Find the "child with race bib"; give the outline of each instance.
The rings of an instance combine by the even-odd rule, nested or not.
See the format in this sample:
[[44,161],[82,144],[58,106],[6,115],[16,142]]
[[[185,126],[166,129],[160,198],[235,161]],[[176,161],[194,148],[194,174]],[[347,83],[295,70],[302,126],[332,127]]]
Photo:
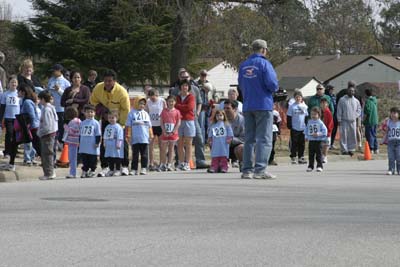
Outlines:
[[309,141],[309,162],[307,172],[313,171],[314,167],[314,162],[316,158],[317,164],[317,172],[323,172],[322,153],[322,143],[326,140],[327,136],[327,129],[325,125],[320,118],[321,116],[321,110],[318,106],[311,109],[311,118],[308,122],[304,131],[305,139]]
[[213,173],[218,172],[226,173],[228,170],[229,145],[233,138],[233,133],[232,129],[227,120],[226,113],[222,110],[217,110],[214,115],[211,119],[211,124],[208,131],[208,142],[211,149],[211,165],[207,172]]
[[118,115],[117,111],[113,112],[108,112],[108,121],[109,123],[106,127],[103,134],[105,150],[105,157],[108,162],[109,167],[110,171],[105,176],[121,176],[121,167],[122,161],[124,157],[124,148],[123,143],[124,139],[124,132],[121,126],[117,123],[118,119]]
[[5,148],[4,155],[8,155],[10,158],[9,165],[5,166],[5,170],[15,171],[15,167],[14,162],[16,156],[17,150],[17,146],[15,138],[14,122],[16,118],[16,115],[20,114],[20,101],[17,90],[18,85],[17,76],[11,76],[9,80],[8,90],[4,92],[1,99],[0,114],[0,121],[4,121],[5,126],[6,130],[5,139]]
[[94,119],[95,113],[95,106],[88,104],[84,106],[85,119],[80,125],[80,140],[79,151],[83,165],[82,170],[81,178],[90,178],[95,176],[95,172],[97,165],[97,157],[100,153],[101,130],[100,125],[98,121]]
[[396,169],[398,174],[400,174],[400,123],[399,118],[400,110],[396,107],[392,107],[390,110],[390,115],[389,119],[386,124],[386,134],[387,142],[388,148],[387,146],[388,162],[388,170],[387,175],[391,175],[395,174]]
[[[166,101],[162,98],[159,97],[159,91],[156,89],[151,89],[148,93],[148,97],[145,110],[149,113],[150,118],[152,126],[152,130],[154,137],[150,140],[149,149],[149,171],[153,171],[158,170],[154,163],[154,146],[157,141],[160,149],[161,147],[161,141],[160,137],[162,132],[160,121],[160,117],[161,113],[166,106]],[[161,152],[160,154],[160,160],[161,158]]]
[[[167,107],[162,111],[160,120],[162,131],[161,140],[160,163],[159,171],[174,171],[173,162],[175,155],[174,147],[176,143],[179,138],[178,134],[178,130],[180,126],[181,120],[181,115],[180,111],[175,108],[176,100],[175,96],[170,95],[167,99]],[[166,156],[167,150],[168,148],[168,161]]]

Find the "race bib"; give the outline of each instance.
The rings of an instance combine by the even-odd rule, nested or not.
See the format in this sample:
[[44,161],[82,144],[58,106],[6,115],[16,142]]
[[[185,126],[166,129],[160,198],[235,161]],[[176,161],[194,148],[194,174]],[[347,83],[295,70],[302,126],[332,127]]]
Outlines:
[[226,136],[226,131],[225,127],[217,127],[212,129],[213,133],[213,136],[217,137],[221,137]]
[[135,122],[141,122],[149,119],[147,119],[147,114],[143,112],[136,112],[138,113],[134,113],[134,118],[133,118]]
[[107,128],[105,131],[104,135],[104,139],[114,139],[115,134],[114,133],[115,131],[114,130],[116,129],[112,128]]
[[318,124],[309,124],[308,127],[308,135],[313,135],[314,133],[318,133]]
[[6,105],[17,106],[19,105],[19,102],[17,97],[13,96],[8,96],[6,100]]
[[388,132],[388,138],[391,139],[400,139],[400,128],[390,128]]
[[166,132],[168,133],[172,133],[175,126],[175,124],[173,123],[164,123],[164,127]]
[[150,113],[150,117],[151,121],[159,121],[160,119],[160,114],[156,113]]
[[83,126],[81,130],[81,136],[94,136],[94,126]]

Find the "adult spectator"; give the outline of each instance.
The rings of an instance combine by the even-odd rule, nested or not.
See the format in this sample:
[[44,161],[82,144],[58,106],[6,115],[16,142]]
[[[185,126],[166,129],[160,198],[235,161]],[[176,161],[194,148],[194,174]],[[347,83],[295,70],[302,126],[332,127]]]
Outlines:
[[319,84],[316,87],[316,94],[310,97],[307,104],[308,108],[308,114],[310,114],[311,110],[313,107],[317,107],[320,108],[320,102],[321,98],[326,98],[329,104],[329,108],[332,114],[334,113],[334,107],[331,99],[330,96],[324,93],[324,89],[323,85]]
[[[130,110],[130,101],[129,96],[125,88],[120,85],[117,81],[117,74],[112,70],[107,70],[104,75],[103,82],[98,83],[93,90],[90,99],[90,103],[96,107],[96,109],[101,117],[101,130],[103,133],[105,128],[109,123],[105,115],[107,110],[118,112],[119,116],[118,123],[124,128],[127,118],[127,116]],[[102,142],[100,149],[100,158],[102,171],[97,175],[100,177],[104,177],[109,171],[108,163],[104,156],[105,152],[104,142]],[[129,160],[128,156],[129,152],[129,146],[126,140],[124,140],[124,158],[122,164],[122,175],[129,175],[129,168],[128,170]]]
[[[237,101],[238,103],[238,112],[241,113],[243,112],[243,104],[238,99],[239,94],[237,90],[233,88],[232,88],[228,90],[228,99],[233,101]],[[223,109],[224,106],[224,102],[220,103],[220,109]]]
[[[253,54],[240,65],[238,82],[243,95],[243,112],[245,120],[245,139],[243,157],[242,179],[251,179],[253,174],[253,178],[260,179],[275,178],[275,176],[266,172],[268,159],[269,159],[272,147],[273,131],[273,93],[278,90],[278,82],[276,73],[271,63],[266,59],[267,49],[267,41],[258,39],[252,43]],[[255,149],[255,162],[253,165],[253,159]]]
[[354,97],[355,93],[355,87],[350,87],[347,94],[340,99],[337,106],[337,113],[338,125],[340,128],[340,142],[341,150],[342,154],[353,156],[355,150],[357,145],[356,130],[356,121],[361,115],[361,106],[359,101]]
[[202,105],[201,110],[199,117],[199,121],[202,133],[203,139],[204,140],[208,140],[207,133],[208,132],[209,118],[210,117],[214,102],[213,101],[213,97],[215,93],[213,90],[213,86],[211,83],[207,82],[201,86],[200,91],[202,101]]
[[70,82],[63,76],[62,72],[64,69],[61,64],[55,64],[52,69],[53,73],[51,78],[49,79],[47,88],[52,96],[54,102],[53,102],[58,118],[58,134],[57,132],[58,149],[62,151],[62,140],[64,132],[64,108],[61,104],[61,98],[66,88],[71,86]]
[[331,135],[330,145],[330,149],[334,149],[334,142],[336,137],[337,129],[337,115],[336,117],[337,109],[337,101],[336,96],[334,92],[334,86],[330,85],[328,85],[326,86],[325,95],[328,95],[331,99],[334,109],[334,113],[332,113],[333,119],[333,127]]
[[376,154],[379,152],[378,147],[377,135],[378,115],[378,106],[376,97],[372,95],[372,90],[366,88],[365,93],[367,98],[364,107],[364,112],[363,123],[365,127],[365,136],[369,145],[371,151]]
[[89,103],[91,93],[89,88],[86,86],[81,84],[82,78],[81,73],[77,71],[73,71],[71,74],[72,80],[72,85],[65,90],[61,98],[61,106],[65,108],[69,106],[73,106],[78,110],[81,121],[84,119],[83,109],[84,105]]
[[20,72],[17,77],[19,87],[23,86],[25,84],[29,86],[32,90],[38,94],[42,91],[43,91],[43,87],[40,81],[34,74],[34,69],[33,62],[29,59],[25,59],[22,63],[19,68]]
[[145,85],[144,88],[144,90],[143,91],[146,97],[146,101],[149,96],[149,92],[154,89],[149,85]]
[[233,131],[233,138],[230,144],[229,151],[229,157],[234,164],[238,161],[240,167],[242,165],[243,155],[243,149],[245,138],[245,125],[244,118],[238,111],[238,102],[233,100],[224,100],[224,109],[225,113]]
[[5,55],[4,53],[0,51],[0,86],[1,92],[5,91],[7,86],[7,77],[6,70],[3,64],[4,64],[5,59]]
[[[200,94],[200,91],[195,82],[191,78],[189,74],[185,69],[181,69],[179,73],[179,81],[187,80],[190,84],[190,94],[194,95],[196,101],[195,110],[194,108],[195,122],[196,134],[193,141],[195,147],[196,169],[204,169],[210,167],[206,162],[204,152],[204,140],[202,134],[201,128],[199,122],[198,117],[200,113],[203,101]],[[170,95],[178,96],[180,94],[180,90],[179,83],[175,83],[175,87],[170,90]]]
[[90,89],[90,92],[92,92],[97,83],[97,79],[96,81],[98,75],[96,71],[94,70],[89,70],[88,74],[88,78],[87,79],[83,84],[84,85]]

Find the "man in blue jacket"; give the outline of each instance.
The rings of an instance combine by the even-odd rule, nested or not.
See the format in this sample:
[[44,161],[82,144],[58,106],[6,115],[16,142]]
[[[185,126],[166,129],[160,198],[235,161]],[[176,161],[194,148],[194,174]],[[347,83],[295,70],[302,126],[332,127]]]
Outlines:
[[[240,65],[238,82],[243,95],[243,111],[245,122],[245,137],[242,172],[241,179],[269,179],[276,177],[266,171],[267,163],[272,149],[273,129],[272,131],[273,119],[273,93],[278,90],[278,82],[276,73],[271,63],[266,59],[267,47],[267,41],[259,39],[252,43],[253,54]],[[253,164],[253,157],[255,149],[255,163]]]

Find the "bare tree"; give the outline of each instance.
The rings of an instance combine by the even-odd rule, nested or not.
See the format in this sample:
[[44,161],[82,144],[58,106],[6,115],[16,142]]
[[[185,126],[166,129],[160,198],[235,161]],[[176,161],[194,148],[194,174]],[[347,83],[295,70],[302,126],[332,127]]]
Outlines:
[[11,4],[10,4],[4,0],[2,1],[0,1],[0,21],[10,21],[12,18],[12,8]]

